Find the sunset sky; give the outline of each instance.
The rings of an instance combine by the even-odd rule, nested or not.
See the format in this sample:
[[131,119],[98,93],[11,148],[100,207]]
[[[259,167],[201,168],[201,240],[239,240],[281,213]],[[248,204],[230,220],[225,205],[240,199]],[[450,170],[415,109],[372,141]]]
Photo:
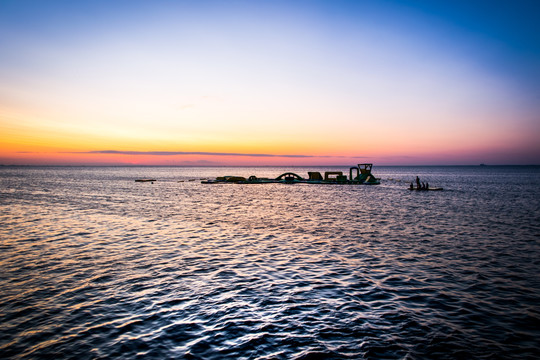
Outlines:
[[53,1],[0,0],[0,164],[101,165],[349,165],[369,161],[379,165],[540,164],[540,1],[460,1],[360,1]]

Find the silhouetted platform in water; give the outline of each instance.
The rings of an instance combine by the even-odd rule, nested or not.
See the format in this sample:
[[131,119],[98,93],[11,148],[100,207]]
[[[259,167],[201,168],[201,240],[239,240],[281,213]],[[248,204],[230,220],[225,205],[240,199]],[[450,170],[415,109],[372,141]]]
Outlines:
[[136,179],[135,182],[152,182],[156,181],[156,179]]
[[425,189],[419,188],[421,189],[413,188],[408,188],[408,190],[413,191],[441,191],[444,189],[440,187],[436,187],[432,188],[431,187],[429,188],[423,188]]
[[320,172],[308,172],[308,178],[304,178],[297,174],[290,172],[285,173],[273,179],[269,178],[259,178],[255,176],[251,176],[247,178],[239,176],[228,176],[218,177],[214,180],[205,180],[200,183],[207,184],[229,183],[244,184],[286,183],[287,184],[301,183],[306,184],[331,184],[354,185],[376,185],[380,184],[380,180],[371,174],[372,164],[358,164],[358,166],[349,168],[349,178],[340,171],[329,171],[324,173],[324,177]]

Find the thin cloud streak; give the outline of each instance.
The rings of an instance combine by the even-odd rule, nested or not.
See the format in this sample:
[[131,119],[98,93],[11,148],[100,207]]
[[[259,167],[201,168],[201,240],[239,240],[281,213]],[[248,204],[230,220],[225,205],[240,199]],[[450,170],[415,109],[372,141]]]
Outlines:
[[[351,158],[347,156],[313,155],[307,155],[275,154],[240,153],[203,152],[194,152],[172,151],[134,151],[112,150],[94,150],[96,151],[76,152],[68,152],[66,153],[79,154],[104,154],[127,155],[141,155],[164,156],[187,155],[197,155],[220,156],[232,156],[255,157],[272,157],[295,158]],[[355,158],[364,158],[359,156],[352,156]]]

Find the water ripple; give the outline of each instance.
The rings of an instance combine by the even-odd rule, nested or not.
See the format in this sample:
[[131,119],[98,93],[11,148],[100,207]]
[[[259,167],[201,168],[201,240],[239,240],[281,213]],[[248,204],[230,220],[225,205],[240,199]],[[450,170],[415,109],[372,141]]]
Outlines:
[[[454,174],[435,168],[421,175],[452,191],[424,194],[401,191],[402,183],[388,181],[377,187],[318,186],[256,186],[224,184],[213,187],[189,181],[192,169],[132,168],[60,169],[14,169],[1,172],[0,285],[1,353],[4,358],[56,358],[317,359],[398,359],[513,358],[534,359],[539,357],[540,301],[539,175],[535,171],[525,183],[515,185],[527,190],[514,193],[516,201],[504,201],[506,175],[472,174],[456,181]],[[166,179],[152,184],[133,183],[134,171],[149,171],[152,178]],[[390,167],[385,176],[395,179],[406,174]],[[263,177],[268,169],[251,169]]]

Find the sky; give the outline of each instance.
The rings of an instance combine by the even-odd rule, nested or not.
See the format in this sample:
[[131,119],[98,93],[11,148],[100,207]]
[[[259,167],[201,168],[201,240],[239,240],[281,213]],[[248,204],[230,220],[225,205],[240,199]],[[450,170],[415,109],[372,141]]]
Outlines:
[[0,165],[189,165],[195,166],[236,165],[352,165],[369,161],[377,165],[415,165],[540,164],[540,21],[540,1],[472,0],[282,1],[278,0],[226,1],[114,1],[0,0]]

